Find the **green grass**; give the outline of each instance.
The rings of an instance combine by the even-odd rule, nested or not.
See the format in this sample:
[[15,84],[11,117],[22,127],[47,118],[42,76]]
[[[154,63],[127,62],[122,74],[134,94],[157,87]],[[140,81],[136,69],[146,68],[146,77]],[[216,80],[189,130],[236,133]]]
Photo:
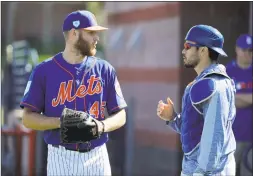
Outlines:
[[39,55],[39,63],[53,56],[51,55]]

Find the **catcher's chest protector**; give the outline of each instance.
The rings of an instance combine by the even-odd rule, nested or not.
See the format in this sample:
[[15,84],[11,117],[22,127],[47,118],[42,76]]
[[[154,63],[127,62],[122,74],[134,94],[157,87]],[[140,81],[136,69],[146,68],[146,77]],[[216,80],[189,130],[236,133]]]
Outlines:
[[[204,123],[204,119],[202,110],[197,102],[203,102],[207,100],[212,96],[215,91],[215,83],[208,77],[213,74],[220,75],[229,79],[230,79],[224,71],[223,65],[212,65],[200,75],[196,78],[194,82],[186,87],[183,98],[182,107],[182,113],[181,117],[182,119],[181,134],[182,148],[185,154],[190,154],[200,142],[201,136],[203,129]],[[202,83],[204,88],[202,88]]]

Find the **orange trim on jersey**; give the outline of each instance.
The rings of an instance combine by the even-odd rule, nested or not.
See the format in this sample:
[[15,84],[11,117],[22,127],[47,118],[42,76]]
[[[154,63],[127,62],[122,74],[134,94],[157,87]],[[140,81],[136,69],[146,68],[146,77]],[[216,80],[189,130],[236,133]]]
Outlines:
[[127,106],[118,106],[113,108],[109,111],[114,111],[112,110],[123,108]]
[[30,104],[23,102],[22,102],[19,104],[23,105],[21,104],[26,105],[35,109],[39,111],[39,108],[36,107]]
[[[74,83],[74,91],[76,94],[76,89],[74,75],[73,77],[72,73],[65,68],[59,63],[57,62],[55,58],[52,59],[56,62],[56,63],[58,66],[71,75],[72,78]],[[76,109],[76,98],[75,100],[75,111]]]
[[74,77],[71,72],[67,70],[67,69],[60,65],[61,64],[57,62],[55,58],[53,60],[55,61],[57,65],[63,69],[65,71],[70,74],[74,81]]

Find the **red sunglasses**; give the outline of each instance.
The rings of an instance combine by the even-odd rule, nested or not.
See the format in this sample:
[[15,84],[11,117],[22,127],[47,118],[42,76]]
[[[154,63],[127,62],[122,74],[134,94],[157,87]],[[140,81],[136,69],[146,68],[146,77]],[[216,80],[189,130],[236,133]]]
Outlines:
[[203,45],[189,43],[185,42],[184,45],[184,49],[188,50],[192,47],[201,47]]

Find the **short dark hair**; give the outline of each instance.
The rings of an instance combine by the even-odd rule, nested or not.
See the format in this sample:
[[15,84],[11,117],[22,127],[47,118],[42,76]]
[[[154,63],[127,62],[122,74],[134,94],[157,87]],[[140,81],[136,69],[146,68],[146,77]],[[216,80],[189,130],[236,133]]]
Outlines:
[[[210,48],[206,47],[208,48],[208,53],[209,57],[212,62],[218,62],[219,53]],[[197,47],[197,51],[199,48],[200,47]]]
[[215,51],[212,49],[208,48],[209,57],[211,60],[212,61],[218,62],[219,53]]

